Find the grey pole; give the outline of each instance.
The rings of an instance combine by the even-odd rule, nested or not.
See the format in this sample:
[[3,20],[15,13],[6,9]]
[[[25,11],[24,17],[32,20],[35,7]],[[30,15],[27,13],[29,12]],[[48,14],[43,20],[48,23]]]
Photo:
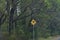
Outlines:
[[35,35],[34,28],[34,24],[33,26],[33,40],[35,40]]

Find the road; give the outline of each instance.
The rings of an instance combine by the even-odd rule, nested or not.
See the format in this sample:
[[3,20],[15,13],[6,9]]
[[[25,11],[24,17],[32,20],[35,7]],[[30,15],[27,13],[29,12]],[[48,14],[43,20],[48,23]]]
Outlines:
[[60,40],[60,36],[58,36],[53,38],[51,39],[53,40]]

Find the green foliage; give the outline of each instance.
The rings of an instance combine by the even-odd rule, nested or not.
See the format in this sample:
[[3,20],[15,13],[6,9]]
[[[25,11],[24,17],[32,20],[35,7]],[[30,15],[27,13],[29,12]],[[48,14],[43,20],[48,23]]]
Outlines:
[[[16,21],[16,28],[14,23],[14,27],[13,28],[11,36],[8,38],[9,40],[15,40],[18,39],[18,40],[29,40],[32,39],[34,37],[32,36],[33,34],[32,34],[33,33],[33,26],[31,25],[31,18],[32,18],[32,15],[34,15],[33,18],[35,18],[37,22],[37,24],[34,27],[35,30],[34,31],[35,31],[35,38],[37,38],[37,37],[40,38],[41,37],[41,38],[46,38],[50,36],[53,36],[53,35],[60,35],[60,32],[59,31],[60,31],[60,20],[59,17],[60,17],[60,11],[59,10],[60,10],[60,3],[59,3],[60,1],[59,0],[45,0],[43,1],[43,0],[37,0],[32,3],[32,0],[22,0],[19,2],[20,4],[16,6],[19,6],[19,11],[20,11],[19,15],[21,15],[21,16],[18,17],[24,17],[22,18],[21,19],[19,18],[19,20]],[[4,32],[3,34],[6,36],[8,33],[7,33],[8,31],[7,29],[8,29],[8,24],[10,23],[8,22],[9,18],[6,19],[6,21],[4,22],[4,24],[1,25],[3,33]],[[5,9],[6,7],[5,7],[6,5],[5,4],[6,1],[5,0],[2,0],[0,1],[0,10],[1,12],[4,12]],[[26,11],[25,8],[27,5],[29,5],[28,7],[26,8]],[[18,11],[17,14],[15,14],[17,18]],[[32,15],[28,16],[30,14],[32,13]],[[10,4],[10,6],[13,4]],[[43,40],[43,39],[40,39]],[[33,14],[33,13],[35,13]],[[7,32],[5,33],[5,32]],[[30,4],[30,5],[29,4]],[[25,11],[24,10],[25,10]],[[6,11],[5,11],[6,12]],[[21,12],[22,11],[22,12]],[[23,11],[24,11],[24,12]],[[22,14],[22,15],[21,14]],[[8,16],[9,17],[9,16]],[[27,17],[26,17],[27,16]],[[15,18],[15,17],[14,17]],[[39,20],[38,20],[39,19]],[[48,39],[47,40],[48,40]]]
[[0,10],[1,12],[5,10],[5,0],[0,0]]

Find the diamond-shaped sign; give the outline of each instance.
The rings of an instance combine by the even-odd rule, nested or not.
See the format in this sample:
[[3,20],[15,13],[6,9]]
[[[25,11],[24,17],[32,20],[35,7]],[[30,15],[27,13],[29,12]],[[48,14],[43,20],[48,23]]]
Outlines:
[[32,19],[31,24],[34,26],[36,24],[36,20]]

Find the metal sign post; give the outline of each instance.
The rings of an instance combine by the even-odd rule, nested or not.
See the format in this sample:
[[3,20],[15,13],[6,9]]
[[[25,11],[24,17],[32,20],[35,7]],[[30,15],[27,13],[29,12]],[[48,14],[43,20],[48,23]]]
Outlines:
[[31,23],[33,26],[33,40],[35,40],[35,37],[34,26],[36,23],[36,22],[33,18],[31,22]]
[[33,25],[33,40],[35,40],[35,36],[34,27]]

